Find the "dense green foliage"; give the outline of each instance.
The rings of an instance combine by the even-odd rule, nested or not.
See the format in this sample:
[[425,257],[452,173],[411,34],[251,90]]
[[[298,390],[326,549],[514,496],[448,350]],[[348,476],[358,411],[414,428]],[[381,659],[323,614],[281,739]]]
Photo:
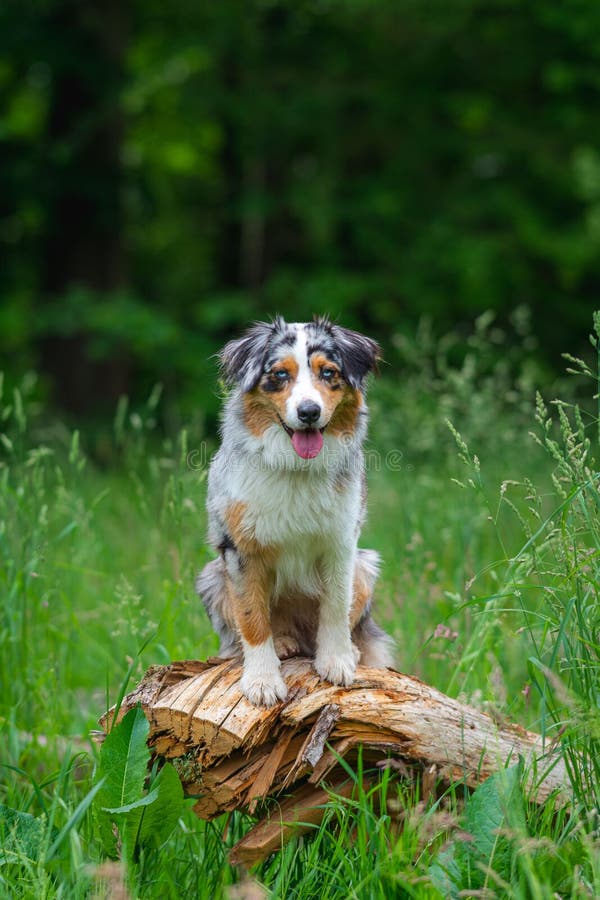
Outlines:
[[[600,518],[598,514],[597,417],[593,404],[573,406],[568,385],[562,385],[563,403],[545,388],[536,405],[529,356],[512,338],[512,360],[490,352],[489,322],[483,318],[467,342],[468,357],[457,365],[452,335],[438,343],[421,333],[422,353],[403,380],[382,379],[371,391],[372,426],[368,457],[371,515],[361,543],[381,551],[385,564],[376,595],[377,617],[395,636],[400,667],[473,704],[537,730],[560,747],[569,769],[574,799],[565,809],[530,804],[517,768],[487,784],[469,799],[460,783],[441,797],[387,768],[371,788],[363,790],[360,764],[351,800],[332,798],[323,826],[258,866],[253,874],[275,897],[433,898],[486,889],[489,897],[583,898],[600,894],[599,784]],[[216,638],[193,591],[194,573],[209,556],[204,541],[203,489],[207,462],[199,433],[189,430],[167,439],[157,434],[157,391],[143,407],[117,410],[109,455],[119,464],[99,469],[82,451],[79,434],[47,419],[30,380],[1,398],[0,535],[0,892],[12,897],[80,898],[127,881],[132,897],[219,899],[241,875],[226,863],[226,850],[249,826],[245,816],[205,824],[196,820],[187,803],[179,815],[176,785],[155,773],[142,785],[144,723],[132,719],[102,756],[87,737],[98,717],[149,664],[207,655],[216,650]],[[580,361],[569,361],[588,397],[597,393],[597,374]],[[160,812],[166,822],[145,831],[142,816]],[[151,838],[168,841],[159,851]]]
[[89,416],[110,410],[119,393],[137,394],[158,379],[165,385],[169,407],[214,409],[212,353],[248,320],[281,312],[296,320],[325,311],[384,340],[385,356],[395,363],[394,336],[411,333],[423,313],[434,319],[438,334],[490,308],[504,320],[517,305],[531,307],[538,351],[556,367],[564,333],[578,353],[600,288],[600,7],[593,1],[454,0],[429,4],[414,0],[236,0],[204,3],[121,0],[7,0],[0,7],[0,193],[5,208],[0,221],[0,341],[10,373],[39,369],[62,403]]

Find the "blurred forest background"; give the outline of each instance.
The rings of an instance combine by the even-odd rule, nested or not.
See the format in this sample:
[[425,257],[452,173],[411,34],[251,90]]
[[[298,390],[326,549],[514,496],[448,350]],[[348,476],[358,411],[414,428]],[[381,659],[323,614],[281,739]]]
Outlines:
[[537,359],[551,370],[561,368],[560,351],[582,352],[600,293],[600,4],[591,0],[315,0],[170,0],[5,0],[0,6],[0,365],[14,380],[30,369],[40,372],[43,397],[67,414],[103,419],[123,392],[136,396],[162,381],[174,420],[201,408],[213,422],[216,411],[214,351],[250,320],[279,312],[296,321],[323,311],[382,340],[387,361],[400,366],[398,347],[427,315],[435,332],[465,327],[489,308],[503,325],[522,307],[530,310]]

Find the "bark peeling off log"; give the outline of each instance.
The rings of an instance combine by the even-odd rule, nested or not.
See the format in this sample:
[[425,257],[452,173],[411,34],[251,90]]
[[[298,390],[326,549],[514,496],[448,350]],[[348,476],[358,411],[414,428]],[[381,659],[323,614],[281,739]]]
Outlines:
[[[393,754],[405,765],[432,768],[445,782],[462,781],[472,788],[498,769],[523,757],[529,771],[528,784],[533,798],[541,802],[551,795],[568,796],[568,779],[562,759],[536,735],[516,725],[499,725],[486,714],[457,702],[417,679],[395,671],[359,667],[354,685],[344,688],[321,682],[308,659],[296,658],[282,662],[282,672],[290,692],[287,701],[269,709],[253,707],[242,694],[239,683],[241,671],[237,660],[186,661],[149,669],[139,686],[124,699],[116,720],[140,703],[150,723],[149,743],[156,754],[173,760],[187,795],[198,798],[194,809],[201,818],[212,818],[224,812],[244,808],[253,812],[262,799],[290,790],[294,793],[280,805],[280,813],[263,819],[232,851],[232,860],[248,863],[276,849],[294,830],[281,822],[320,822],[326,795],[318,785],[326,776],[341,794],[350,789],[338,760],[362,746],[365,763],[372,766]],[[111,710],[100,720],[105,730],[111,726],[114,715]]]
[[313,769],[321,758],[325,748],[325,743],[329,737],[336,722],[340,717],[341,713],[341,708],[335,704],[330,704],[323,707],[313,727],[308,736],[300,755],[302,762],[308,763]]

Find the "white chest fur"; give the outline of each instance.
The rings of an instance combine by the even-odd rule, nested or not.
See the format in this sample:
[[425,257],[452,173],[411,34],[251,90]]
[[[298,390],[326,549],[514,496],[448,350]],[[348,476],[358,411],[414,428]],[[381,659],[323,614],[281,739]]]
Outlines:
[[259,543],[267,545],[292,545],[298,541],[331,539],[335,535],[350,531],[359,511],[359,486],[347,485],[342,492],[336,488],[334,479],[323,473],[317,475],[304,471],[267,470],[258,472],[250,471],[246,477],[239,477],[229,486],[234,499],[246,505],[245,523]]

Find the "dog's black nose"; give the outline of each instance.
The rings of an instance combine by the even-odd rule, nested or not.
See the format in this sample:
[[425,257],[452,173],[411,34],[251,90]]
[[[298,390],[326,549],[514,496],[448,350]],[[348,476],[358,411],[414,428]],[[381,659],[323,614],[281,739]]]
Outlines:
[[321,411],[319,405],[311,401],[303,401],[297,408],[297,414],[299,419],[303,424],[310,425],[314,424],[319,419]]

